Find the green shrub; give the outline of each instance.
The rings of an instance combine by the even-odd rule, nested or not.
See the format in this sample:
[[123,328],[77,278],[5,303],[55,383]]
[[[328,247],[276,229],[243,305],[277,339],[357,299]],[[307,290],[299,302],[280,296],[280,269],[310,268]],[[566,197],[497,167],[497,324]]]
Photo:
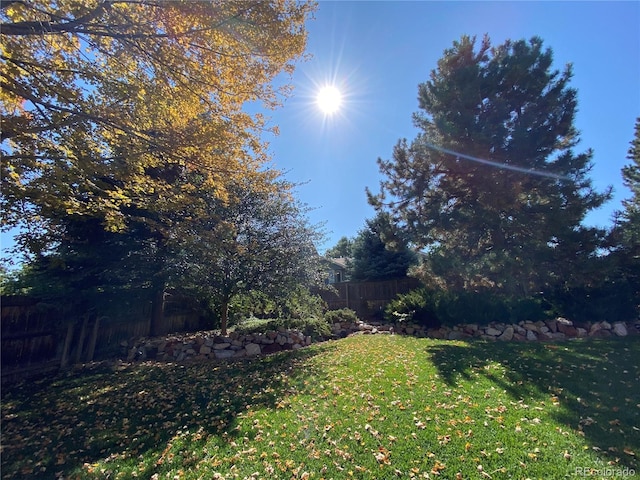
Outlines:
[[325,312],[324,317],[328,324],[340,323],[345,322],[355,323],[359,320],[355,311],[347,308],[342,308],[344,309],[332,310]]
[[239,324],[249,318],[302,318],[321,317],[325,304],[319,295],[312,294],[309,289],[301,286],[293,291],[288,292],[280,297],[275,297],[259,291],[253,291],[235,296],[230,307],[232,323]]
[[420,288],[398,296],[385,308],[385,319],[389,321],[409,321],[423,325],[428,328],[437,327],[441,325],[452,326],[462,324],[474,324],[485,325],[493,321],[515,323],[521,320],[539,320],[549,317],[544,308],[544,302],[538,298],[513,298],[497,295],[489,291],[479,292],[431,290],[424,288]]
[[436,295],[436,316],[442,324],[450,326],[461,324],[474,324],[485,325],[491,322],[517,323],[522,320],[543,320],[550,317],[544,308],[543,301],[538,298],[528,297],[524,298],[508,297],[496,294],[490,291],[474,292],[460,291],[462,292],[442,292]]
[[634,320],[638,318],[638,300],[632,287],[626,279],[605,280],[598,285],[590,287],[573,288],[569,290],[560,288],[548,295],[548,301],[552,306],[555,314],[578,322],[590,322],[606,320],[610,322]]
[[439,326],[439,322],[435,312],[435,308],[434,293],[426,288],[417,288],[405,294],[400,294],[388,304],[384,311],[384,319],[393,322],[414,322],[429,327],[435,327]]

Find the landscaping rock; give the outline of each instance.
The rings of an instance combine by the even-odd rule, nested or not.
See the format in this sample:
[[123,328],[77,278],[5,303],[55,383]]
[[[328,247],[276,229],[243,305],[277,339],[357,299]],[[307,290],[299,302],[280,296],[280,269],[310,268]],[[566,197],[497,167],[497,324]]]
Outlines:
[[217,359],[226,359],[234,357],[236,354],[236,352],[232,350],[224,350],[216,349],[218,350],[214,350],[214,354]]
[[499,337],[498,335],[498,340],[505,341],[510,341],[512,340],[515,333],[514,327],[510,326],[509,325]]
[[455,330],[450,332],[447,336],[448,340],[460,340],[468,337],[469,336],[460,331],[455,331]]
[[261,353],[261,349],[260,345],[254,343],[250,343],[246,345],[245,346],[246,354],[249,356],[253,356],[258,355]]
[[537,336],[535,332],[532,330],[527,330],[526,336],[526,340],[531,341],[535,341],[537,340]]
[[613,326],[612,330],[615,335],[620,336],[626,336],[628,335],[628,331],[625,324],[621,322],[617,322],[613,324]]
[[490,336],[498,336],[502,334],[503,333],[502,331],[492,327],[489,327],[485,329],[485,333]]

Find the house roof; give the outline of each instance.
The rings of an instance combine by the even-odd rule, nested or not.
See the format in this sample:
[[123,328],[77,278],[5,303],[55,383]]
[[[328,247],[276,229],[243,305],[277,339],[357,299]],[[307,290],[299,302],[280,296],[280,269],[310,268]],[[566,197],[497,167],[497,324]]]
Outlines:
[[340,268],[344,269],[348,266],[347,265],[349,259],[345,257],[329,258],[331,257],[324,257],[324,260],[333,265]]

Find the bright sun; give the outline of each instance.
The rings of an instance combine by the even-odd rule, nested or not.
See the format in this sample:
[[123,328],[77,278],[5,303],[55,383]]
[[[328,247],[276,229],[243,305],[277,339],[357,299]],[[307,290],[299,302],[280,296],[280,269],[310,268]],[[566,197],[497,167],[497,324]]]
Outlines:
[[316,101],[319,107],[323,113],[328,114],[332,114],[336,112],[341,105],[342,101],[342,97],[340,91],[334,86],[325,86],[319,90]]

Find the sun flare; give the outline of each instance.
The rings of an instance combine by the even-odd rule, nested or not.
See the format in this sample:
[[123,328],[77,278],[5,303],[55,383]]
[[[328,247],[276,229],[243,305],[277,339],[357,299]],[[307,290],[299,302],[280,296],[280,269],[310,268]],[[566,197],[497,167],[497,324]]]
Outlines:
[[342,101],[342,96],[340,91],[334,86],[325,86],[319,90],[316,101],[318,106],[322,112],[328,115],[336,112],[340,108]]

